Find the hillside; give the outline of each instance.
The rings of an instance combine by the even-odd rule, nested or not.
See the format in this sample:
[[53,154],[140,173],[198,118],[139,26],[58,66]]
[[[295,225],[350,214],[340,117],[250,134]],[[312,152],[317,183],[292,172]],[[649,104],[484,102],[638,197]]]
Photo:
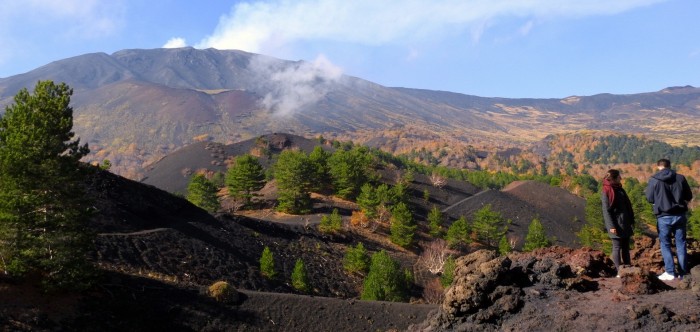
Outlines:
[[291,62],[239,51],[181,49],[123,50],[110,55],[102,53],[87,54],[54,62],[27,73],[0,79],[0,106],[9,104],[13,95],[22,87],[32,88],[38,79],[64,81],[74,88],[75,130],[78,136],[91,145],[93,161],[111,160],[115,172],[136,179],[144,175],[143,167],[188,144],[208,140],[230,144],[273,132],[287,132],[309,137],[321,134],[329,138],[350,139],[358,143],[369,142],[392,153],[403,153],[415,149],[435,147],[435,142],[447,142],[442,162],[462,167],[469,166],[475,155],[474,148],[492,152],[495,146],[505,148],[538,141],[547,135],[582,130],[606,130],[634,134],[649,134],[668,143],[697,145],[700,141],[700,89],[691,87],[670,88],[655,92],[626,95],[573,96],[565,99],[522,99],[488,98],[446,92],[386,87],[354,77],[341,75],[338,70],[304,62]]

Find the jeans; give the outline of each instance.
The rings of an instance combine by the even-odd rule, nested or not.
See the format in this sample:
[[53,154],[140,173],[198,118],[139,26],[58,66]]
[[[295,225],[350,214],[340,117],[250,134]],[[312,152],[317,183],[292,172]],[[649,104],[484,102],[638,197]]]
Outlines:
[[612,242],[612,257],[615,267],[619,275],[619,267],[621,262],[626,265],[630,265],[630,263],[629,238],[611,238]]
[[671,240],[672,236],[675,237],[676,245],[676,253],[678,261],[679,269],[678,275],[683,275],[687,272],[686,267],[686,235],[687,219],[685,215],[675,215],[673,216],[662,216],[657,218],[657,225],[662,256],[664,261],[665,271],[671,275],[675,275],[673,254],[671,247]]

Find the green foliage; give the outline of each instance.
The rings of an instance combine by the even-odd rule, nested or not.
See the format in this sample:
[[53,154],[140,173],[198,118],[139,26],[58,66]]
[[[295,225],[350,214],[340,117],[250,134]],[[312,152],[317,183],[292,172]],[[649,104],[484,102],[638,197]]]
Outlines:
[[428,214],[427,219],[429,226],[430,232],[429,230],[430,235],[437,238],[442,237],[444,231],[442,226],[443,222],[443,216],[441,210],[435,205]]
[[454,256],[449,256],[445,263],[444,268],[443,266],[443,271],[440,277],[440,282],[442,286],[446,288],[450,286],[453,282],[456,265]]
[[643,231],[642,226],[643,224],[650,225],[656,225],[656,218],[653,213],[652,206],[646,201],[645,192],[646,183],[640,183],[636,178],[625,178],[623,187],[627,193],[632,205],[635,216],[635,225],[634,223],[635,233],[639,234]]
[[260,265],[260,270],[262,275],[270,279],[274,278],[276,275],[274,259],[273,255],[269,247],[265,246],[262,253],[261,257],[259,261]]
[[319,230],[324,233],[332,233],[339,232],[342,228],[342,218],[339,213],[337,209],[333,209],[333,210],[330,216],[324,215],[321,219],[319,226]]
[[346,271],[353,273],[363,273],[367,272],[370,264],[370,259],[362,243],[360,242],[354,248],[352,247],[348,248],[344,258],[343,265]]
[[278,206],[278,210],[289,213],[298,214],[308,213],[311,208],[310,192],[314,185],[312,183],[314,169],[305,153],[300,151],[285,150],[279,156],[275,168],[274,174],[279,189]]
[[423,194],[423,199],[426,203],[429,202],[430,198],[430,193],[428,189],[424,189]]
[[396,205],[392,210],[390,233],[391,232],[390,238],[393,243],[403,247],[407,247],[413,244],[413,240],[415,233],[416,226],[414,223],[412,215],[408,207],[405,203],[401,202]]
[[455,247],[462,246],[471,243],[470,233],[470,229],[466,219],[463,215],[460,218],[451,224],[447,231],[446,238],[449,246],[454,248]]
[[365,183],[361,188],[359,194],[357,198],[357,203],[360,207],[363,212],[368,218],[373,219],[375,218],[377,213],[376,210],[380,203],[380,201],[377,195],[375,188],[369,183]]
[[661,157],[664,157],[674,161],[675,163],[689,165],[696,160],[700,159],[700,147],[694,146],[690,147],[686,146],[675,147],[663,142],[645,139],[630,135],[624,135],[614,136],[609,136],[598,138],[598,144],[591,149],[585,152],[585,157],[590,163],[605,164],[623,163],[646,164],[653,163]]
[[696,240],[696,241],[700,241],[700,212],[695,210],[691,210],[689,214],[687,228],[687,236],[692,238]]
[[30,272],[40,275],[46,288],[62,288],[81,289],[89,287],[94,280],[95,268],[86,257],[91,248],[94,235],[86,226],[91,205],[83,189],[85,173],[88,169],[79,160],[90,152],[87,145],[80,145],[80,139],[73,139],[73,109],[69,106],[72,90],[65,83],[55,84],[50,81],[39,81],[31,95],[25,88],[19,91],[0,119],[0,269],[3,273],[18,277]]
[[328,159],[328,167],[332,180],[335,193],[342,198],[353,199],[357,196],[362,185],[367,182],[371,173],[372,155],[368,153],[368,149],[364,147],[354,147],[349,150],[336,150]]
[[523,248],[523,251],[531,251],[535,249],[540,248],[546,247],[551,245],[551,241],[547,236],[543,226],[538,218],[534,218],[529,225]]
[[498,249],[498,253],[501,255],[506,255],[512,251],[512,249],[508,239],[506,235],[504,234],[499,241]]
[[314,185],[312,189],[317,191],[325,189],[328,184],[327,180],[329,176],[329,172],[328,161],[330,154],[324,150],[321,146],[315,146],[313,150],[309,155],[308,158],[312,168],[311,172],[313,177],[312,182]]
[[608,252],[610,252],[610,246],[604,245],[610,242],[605,229],[602,211],[602,205],[600,195],[600,193],[591,193],[586,196],[586,204],[585,209],[586,223],[582,228],[577,235],[582,245]]
[[309,282],[305,266],[302,259],[297,259],[291,276],[292,286],[297,290],[303,292],[309,292]]
[[254,196],[252,192],[257,191],[263,188],[265,184],[265,173],[258,159],[249,154],[245,154],[236,158],[234,163],[227,171],[225,181],[230,196],[244,199],[245,205],[249,205]]
[[507,231],[507,227],[510,222],[502,217],[500,213],[491,209],[491,205],[487,204],[473,215],[473,227],[479,239],[489,246],[496,244],[503,234]]
[[220,207],[220,203],[217,196],[218,191],[216,185],[210,181],[202,174],[196,174],[191,179],[187,189],[188,193],[186,199],[195,205],[211,213],[216,212]]
[[368,300],[391,301],[395,302],[407,300],[410,283],[410,273],[401,270],[400,264],[389,256],[384,250],[383,250],[372,255],[371,259],[371,263],[368,274],[364,281],[361,296],[361,300]]

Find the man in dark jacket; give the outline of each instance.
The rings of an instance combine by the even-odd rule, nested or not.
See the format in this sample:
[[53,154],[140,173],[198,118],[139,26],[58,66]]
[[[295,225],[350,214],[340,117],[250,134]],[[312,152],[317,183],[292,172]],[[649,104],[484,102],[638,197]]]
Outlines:
[[653,211],[657,218],[657,226],[661,250],[666,271],[658,277],[662,280],[673,280],[675,276],[674,261],[671,249],[671,237],[675,236],[676,246],[676,252],[679,268],[678,275],[680,279],[686,272],[686,235],[688,203],[692,198],[692,192],[685,177],[671,169],[671,162],[667,159],[660,159],[657,163],[658,172],[650,178],[645,193],[648,202],[653,204]]

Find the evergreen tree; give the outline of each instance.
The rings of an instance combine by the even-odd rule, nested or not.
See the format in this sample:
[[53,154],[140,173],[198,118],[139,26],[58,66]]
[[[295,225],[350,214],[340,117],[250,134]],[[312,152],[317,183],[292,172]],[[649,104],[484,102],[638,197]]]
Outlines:
[[454,248],[455,247],[465,245],[471,243],[470,235],[470,231],[469,226],[465,217],[461,216],[459,219],[452,223],[448,229],[446,236],[447,241],[449,246]]
[[320,146],[316,146],[313,150],[308,157],[312,170],[311,170],[313,179],[311,180],[314,185],[312,189],[317,190],[321,190],[326,189],[329,183],[327,179],[329,175],[328,164],[328,159],[331,155]]
[[442,213],[438,207],[433,206],[427,217],[429,225],[430,231],[430,235],[437,238],[441,237],[443,234],[443,229],[442,225],[443,221],[443,217]]
[[542,248],[551,245],[551,241],[547,237],[546,233],[542,224],[538,218],[534,218],[529,225],[523,248],[523,251],[531,251],[538,248]]
[[275,165],[274,174],[279,189],[278,206],[279,210],[287,213],[300,214],[306,213],[310,211],[312,202],[311,203],[310,192],[313,187],[312,181],[313,177],[313,168],[304,152],[289,150],[285,150],[279,155],[277,163]]
[[440,277],[440,281],[443,287],[447,288],[448,287],[452,284],[454,278],[454,274],[456,266],[455,260],[453,256],[449,256],[443,268],[443,271]]
[[30,272],[39,275],[47,288],[87,288],[93,280],[95,269],[87,258],[87,253],[91,250],[93,234],[87,226],[90,205],[84,190],[84,179],[87,168],[80,163],[80,159],[89,153],[88,144],[80,145],[80,139],[74,139],[73,127],[73,109],[69,106],[72,90],[65,83],[55,84],[50,81],[39,81],[31,94],[25,89],[20,90],[14,98],[14,103],[6,107],[5,112],[0,118],[0,268],[6,274],[17,276]]
[[405,247],[410,246],[413,242],[416,226],[414,223],[412,215],[406,204],[401,202],[396,205],[392,210],[391,225],[390,229],[391,233],[390,238],[392,242],[400,246]]
[[261,257],[259,261],[260,265],[260,270],[262,275],[270,279],[274,278],[276,275],[275,267],[273,255],[269,247],[265,246],[262,253]]
[[227,171],[225,181],[230,196],[244,199],[245,205],[249,205],[254,196],[252,192],[257,191],[263,188],[265,184],[265,175],[264,170],[258,160],[258,159],[247,153],[236,158],[234,163]]
[[368,181],[371,170],[372,158],[366,147],[353,147],[350,151],[340,150],[336,150],[328,159],[329,172],[332,179],[335,192],[338,196],[348,199],[354,199],[357,195],[362,185]]
[[365,183],[360,189],[360,193],[357,198],[357,203],[360,207],[363,212],[368,218],[373,219],[376,217],[376,210],[380,203],[379,198],[377,197],[375,188],[369,183]]
[[605,229],[602,211],[602,206],[600,193],[591,193],[586,196],[585,214],[586,218],[585,224],[577,235],[582,245],[605,251],[606,253],[610,253],[611,247],[609,245],[610,240]]
[[187,196],[187,200],[199,207],[211,213],[216,212],[220,207],[220,203],[217,196],[218,191],[216,185],[210,181],[202,174],[196,174],[191,179],[187,189],[188,193]]
[[410,281],[410,275],[401,270],[400,264],[389,256],[384,250],[383,250],[372,255],[371,259],[371,263],[368,274],[364,281],[361,296],[361,300],[368,300],[391,301],[395,302],[407,300]]
[[370,263],[370,259],[362,243],[360,242],[354,248],[352,247],[348,248],[343,261],[343,265],[346,271],[353,273],[363,273],[367,272]]
[[499,241],[498,252],[501,255],[506,255],[512,251],[512,249],[508,239],[506,235],[504,234]]
[[303,292],[309,292],[309,282],[305,266],[301,258],[297,259],[291,276],[292,286],[297,290]]
[[509,221],[503,218],[499,212],[491,210],[491,205],[487,204],[473,215],[473,227],[479,239],[489,246],[496,244],[496,242],[506,232]]
[[324,233],[330,233],[339,232],[342,228],[342,218],[339,213],[337,208],[332,211],[331,216],[324,215],[320,221],[319,230]]

